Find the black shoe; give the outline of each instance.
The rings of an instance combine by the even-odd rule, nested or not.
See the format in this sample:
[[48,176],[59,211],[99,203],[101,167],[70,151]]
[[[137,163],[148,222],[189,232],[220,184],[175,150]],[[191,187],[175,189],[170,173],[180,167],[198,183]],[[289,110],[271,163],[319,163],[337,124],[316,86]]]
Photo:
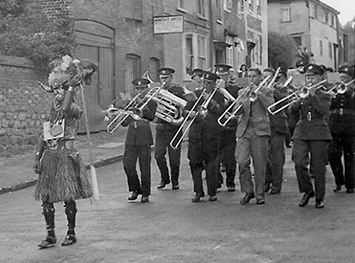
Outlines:
[[235,191],[235,186],[228,186],[227,189],[230,193],[231,192]]
[[335,185],[333,189],[333,192],[337,192],[341,191],[342,186],[340,185]]
[[274,190],[273,188],[270,192],[270,196],[271,195],[281,194],[281,191],[279,190]]
[[257,199],[256,203],[257,205],[261,205],[265,204],[265,200],[263,199]]
[[240,202],[241,205],[245,205],[245,204],[249,203],[250,200],[254,198],[255,198],[255,194],[253,193],[246,193],[242,200]]
[[354,193],[354,188],[348,188],[346,192],[349,193]]
[[165,188],[166,185],[170,183],[171,182],[166,182],[162,181],[158,186],[157,189],[161,189]]
[[209,199],[209,201],[216,201],[217,200],[217,196],[215,194],[214,196],[210,196]]
[[141,202],[144,203],[150,202],[149,201],[149,197],[147,196],[142,196],[141,198]]
[[199,193],[195,193],[194,199],[193,197],[192,200],[193,203],[200,202],[201,197],[204,197],[204,193],[198,192]]
[[173,184],[172,186],[172,190],[179,190],[179,184]]
[[49,236],[48,235],[44,241],[43,239],[39,245],[38,245],[40,249],[42,249],[52,247],[55,245],[57,240],[56,237]]
[[75,235],[67,235],[64,239],[61,244],[63,246],[68,246],[73,244],[77,242],[76,237]]
[[324,207],[324,202],[321,200],[316,200],[315,208],[319,209]]
[[137,199],[139,194],[138,191],[133,191],[129,197],[128,196],[128,200],[136,200]]
[[315,196],[313,189],[312,191],[304,194],[299,204],[300,207],[303,207],[309,203],[310,198],[311,198]]

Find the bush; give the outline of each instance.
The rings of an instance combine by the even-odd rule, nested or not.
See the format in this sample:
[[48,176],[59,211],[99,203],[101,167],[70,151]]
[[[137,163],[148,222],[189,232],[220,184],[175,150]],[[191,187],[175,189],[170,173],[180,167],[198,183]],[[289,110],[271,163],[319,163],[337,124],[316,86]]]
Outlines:
[[58,13],[55,20],[50,20],[43,14],[35,18],[28,17],[24,10],[23,1],[19,0],[0,0],[0,53],[4,55],[26,57],[32,61],[35,66],[37,72],[49,73],[49,62],[57,58],[60,58],[67,54],[72,55],[74,51],[75,45],[73,26],[73,21],[68,11],[64,9]]

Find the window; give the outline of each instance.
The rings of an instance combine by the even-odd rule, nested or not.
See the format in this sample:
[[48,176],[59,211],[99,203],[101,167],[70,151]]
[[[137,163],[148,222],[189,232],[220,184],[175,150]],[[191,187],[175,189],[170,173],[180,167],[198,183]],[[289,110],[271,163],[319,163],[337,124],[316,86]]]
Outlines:
[[256,4],[257,11],[257,15],[260,16],[261,16],[261,0],[257,0],[257,6]]
[[334,27],[335,27],[335,19],[334,15],[331,15],[331,26]]
[[329,57],[332,58],[332,44],[330,41],[328,44],[329,53]]
[[314,15],[315,19],[318,19],[318,5],[315,5],[314,10]]
[[320,53],[320,56],[323,56],[323,45],[322,40],[319,41],[319,45],[320,51],[319,49]]
[[218,21],[222,21],[222,14],[221,1],[223,0],[216,0],[216,16]]
[[198,45],[197,44],[198,50],[198,68],[203,69],[207,68],[206,67],[206,54],[207,56],[206,47],[206,37],[202,35],[198,35],[197,37],[197,41]]
[[285,3],[281,5],[282,17],[282,22],[290,22],[291,20],[291,7],[290,3]]
[[234,37],[230,36],[226,36],[226,43],[230,44],[231,46],[226,48],[226,64],[229,65],[233,66],[234,64],[234,56],[235,42]]
[[230,12],[231,12],[233,3],[232,0],[224,0],[224,10]]
[[198,0],[197,4],[198,6],[197,5],[198,14],[199,14],[204,17],[206,17],[205,8],[204,2],[206,1],[202,0]]
[[300,36],[296,36],[298,37],[293,37],[295,43],[297,47],[302,46],[302,37]]
[[261,47],[262,41],[262,37],[260,36],[256,36],[258,37],[254,40],[255,42],[255,46],[253,50],[252,51],[252,56],[253,62],[259,65],[263,64],[262,63],[262,45]]
[[184,0],[178,0],[178,7],[184,9],[185,5],[184,4]]
[[329,13],[325,11],[325,23],[327,23],[328,25],[329,19]]
[[207,65],[207,40],[206,36],[201,34],[195,33],[184,33],[183,44],[183,73],[184,79],[189,79],[189,76],[194,68],[206,69]]
[[132,81],[137,78],[140,78],[141,68],[140,57],[134,54],[127,54],[126,57],[126,61],[125,80],[125,92],[131,94],[133,93],[133,88]]
[[254,7],[254,0],[248,0],[249,6],[249,12],[253,13]]

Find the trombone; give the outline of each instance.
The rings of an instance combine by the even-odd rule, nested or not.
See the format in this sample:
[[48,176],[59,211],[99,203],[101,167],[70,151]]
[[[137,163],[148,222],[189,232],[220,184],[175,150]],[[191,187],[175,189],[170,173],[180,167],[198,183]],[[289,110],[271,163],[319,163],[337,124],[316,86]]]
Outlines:
[[138,99],[141,94],[137,94],[128,104],[124,109],[117,109],[111,104],[109,108],[103,112],[106,114],[105,119],[106,120],[112,115],[118,112],[118,114],[108,123],[107,128],[107,132],[112,134],[128,117],[128,116],[132,116],[133,119],[138,120],[144,119],[140,116],[145,108],[147,107],[149,102],[153,99],[166,84],[165,81],[160,87],[156,87],[149,90],[145,95],[142,100],[142,104],[138,107],[135,106],[138,104]]
[[[227,108],[220,116],[217,121],[222,127],[225,127],[231,119],[237,115],[237,113],[242,107],[245,102],[249,100],[251,101],[255,101],[257,97],[257,94],[262,87],[263,87],[270,77],[271,76],[268,76],[259,84],[256,90],[252,93],[250,86],[247,86],[242,92]],[[237,105],[239,106],[234,109],[233,111],[233,108]]]
[[355,80],[355,79],[352,80],[346,83],[338,83],[334,85],[331,89],[326,92],[331,95],[334,97],[339,94],[344,94],[347,90],[349,85],[353,83]]
[[[328,80],[324,80],[320,82],[309,87],[305,87],[300,89],[281,99],[276,102],[268,107],[268,109],[267,109],[270,114],[274,115],[287,108],[293,103],[299,100],[299,99],[306,98],[309,96],[309,90],[315,88],[317,90],[324,86],[321,85],[323,84]],[[289,101],[286,104],[275,110],[273,110],[274,108],[279,106],[285,102],[285,101]]]
[[[170,142],[170,146],[175,150],[179,147],[183,140],[185,136],[188,132],[191,126],[199,115],[206,117],[208,110],[207,108],[217,90],[218,90],[220,85],[223,82],[219,81],[217,85],[214,89],[208,96],[208,97],[202,104],[198,110],[196,110],[200,102],[206,95],[206,88],[203,89],[201,95],[199,96],[190,110],[188,114]],[[179,135],[179,133],[183,130],[186,123],[189,119],[191,119],[190,123],[187,125],[183,133],[180,137],[175,143],[175,141]],[[191,115],[195,114],[193,117]]]

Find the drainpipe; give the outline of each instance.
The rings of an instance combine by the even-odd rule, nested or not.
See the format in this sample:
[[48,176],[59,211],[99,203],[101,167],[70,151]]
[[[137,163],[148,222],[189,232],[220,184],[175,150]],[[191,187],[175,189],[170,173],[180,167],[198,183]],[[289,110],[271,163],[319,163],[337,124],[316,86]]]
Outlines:
[[214,28],[213,21],[214,23],[213,8],[213,3],[211,3],[215,0],[209,0],[209,12],[210,30],[210,36],[209,40],[210,44],[210,55],[209,59],[211,67],[212,69],[214,64],[213,60],[215,52],[213,41],[214,37]]

